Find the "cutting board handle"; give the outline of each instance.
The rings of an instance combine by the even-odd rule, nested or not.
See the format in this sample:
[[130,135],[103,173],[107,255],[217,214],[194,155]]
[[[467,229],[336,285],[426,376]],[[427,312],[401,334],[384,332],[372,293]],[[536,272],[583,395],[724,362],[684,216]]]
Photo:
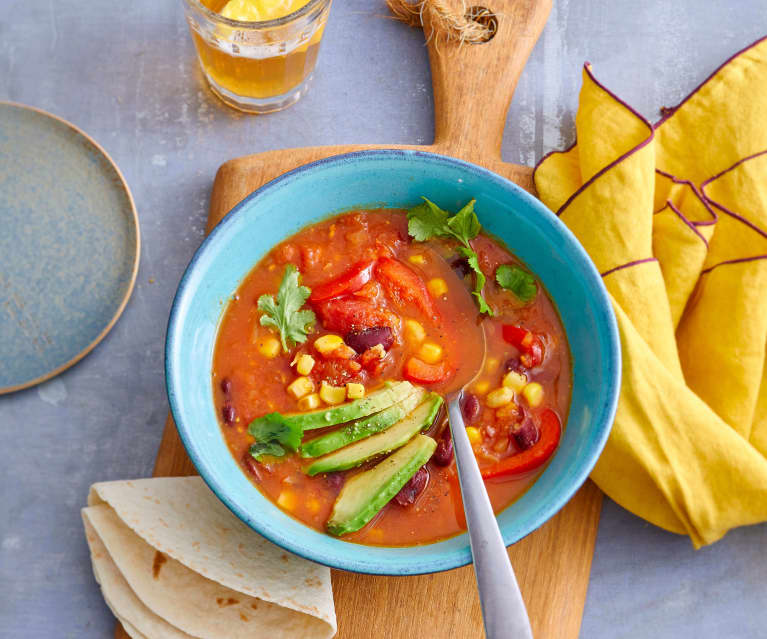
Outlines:
[[[441,152],[470,159],[475,155],[500,159],[502,138],[508,109],[519,77],[531,52],[541,33],[551,10],[552,0],[466,0],[466,6],[482,6],[494,12],[497,20],[497,31],[490,41],[478,44],[449,42],[442,36],[430,37],[428,44],[435,103],[435,144]],[[424,28],[427,38],[433,31],[427,17]]]

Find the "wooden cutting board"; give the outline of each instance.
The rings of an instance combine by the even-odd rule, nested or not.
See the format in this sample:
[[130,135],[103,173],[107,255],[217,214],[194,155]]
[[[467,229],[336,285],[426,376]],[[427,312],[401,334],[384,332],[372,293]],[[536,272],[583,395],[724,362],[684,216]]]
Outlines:
[[[451,155],[485,166],[532,192],[532,169],[502,162],[500,152],[507,111],[516,83],[549,14],[552,0],[489,0],[486,4],[497,13],[498,27],[495,37],[483,44],[460,46],[434,37],[428,41],[435,102],[435,143],[427,146],[396,146]],[[471,566],[443,573],[409,577],[383,577],[333,571],[333,585],[340,639],[444,638],[469,639],[483,637],[481,613]],[[555,518],[509,549],[536,639],[576,639],[579,633],[603,495],[589,480]],[[254,190],[283,173],[309,162],[340,153],[385,146],[352,145],[271,151],[232,160],[220,167],[213,186],[207,230],[211,230],[229,210]],[[182,476],[196,473],[178,436],[174,422],[168,416],[153,476]],[[118,623],[116,638],[128,639]]]

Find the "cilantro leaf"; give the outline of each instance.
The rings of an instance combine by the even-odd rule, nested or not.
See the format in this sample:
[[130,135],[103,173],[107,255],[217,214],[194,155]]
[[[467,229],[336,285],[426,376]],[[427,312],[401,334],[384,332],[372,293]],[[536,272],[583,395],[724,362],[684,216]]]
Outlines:
[[433,237],[447,235],[446,226],[448,217],[448,213],[426,198],[424,198],[424,203],[410,209],[407,215],[408,221],[408,233],[417,241],[425,241]]
[[474,209],[475,199],[470,200],[459,212],[452,216],[432,202],[424,197],[424,203],[412,208],[408,211],[408,234],[417,241],[423,242],[435,237],[443,237],[457,240],[462,245],[457,248],[458,253],[467,258],[470,266],[475,273],[475,287],[472,293],[477,300],[480,312],[492,316],[493,312],[482,295],[482,291],[486,281],[486,277],[479,266],[478,257],[470,245],[469,241],[477,236],[480,230],[480,224]]
[[291,450],[295,451],[301,443],[301,439],[303,435],[303,430],[300,425],[286,421],[280,413],[273,412],[256,419],[249,424],[248,431],[258,442],[276,441],[284,445]]
[[526,303],[531,301],[537,295],[537,287],[535,279],[533,275],[517,265],[508,265],[504,264],[497,267],[496,272],[496,281],[501,287],[510,291],[521,301]]
[[265,294],[260,297],[257,305],[258,309],[264,313],[260,319],[261,325],[276,328],[279,332],[283,349],[286,353],[295,344],[305,342],[307,338],[307,327],[316,321],[315,313],[308,309],[298,310],[303,306],[310,294],[310,288],[299,285],[299,272],[295,265],[288,264],[276,296]]
[[286,422],[280,413],[274,412],[251,421],[247,431],[257,440],[251,447],[249,452],[259,462],[262,455],[284,456],[286,448],[294,452],[299,447],[303,433],[302,426]]
[[457,251],[466,258],[470,266],[475,273],[475,287],[471,294],[476,298],[479,307],[480,313],[485,313],[491,317],[495,314],[484,298],[482,292],[487,279],[479,266],[477,253],[472,250],[464,247],[458,247]]
[[284,456],[285,450],[281,445],[275,442],[259,443],[261,442],[250,445],[249,454],[258,461],[261,461],[262,456],[267,455],[278,457]]
[[475,200],[473,199],[468,203],[462,209],[448,220],[447,224],[453,236],[465,245],[468,245],[468,241],[476,237],[480,229],[480,225],[476,214],[474,211],[474,206]]

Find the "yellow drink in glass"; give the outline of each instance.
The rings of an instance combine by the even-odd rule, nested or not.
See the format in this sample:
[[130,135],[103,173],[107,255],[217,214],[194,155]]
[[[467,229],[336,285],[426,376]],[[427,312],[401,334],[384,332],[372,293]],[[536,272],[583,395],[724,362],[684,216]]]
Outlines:
[[263,113],[282,109],[297,101],[307,90],[317,59],[331,0],[185,0],[186,13],[203,72],[212,90],[226,103],[246,112]]

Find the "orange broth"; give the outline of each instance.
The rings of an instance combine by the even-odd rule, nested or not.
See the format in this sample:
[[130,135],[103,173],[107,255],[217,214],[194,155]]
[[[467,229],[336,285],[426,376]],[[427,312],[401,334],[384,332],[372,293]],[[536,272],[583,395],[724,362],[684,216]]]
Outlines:
[[[310,348],[315,338],[327,333],[319,319],[306,342],[270,359],[261,354],[257,342],[270,332],[260,325],[256,302],[262,294],[276,294],[287,263],[294,263],[300,271],[302,284],[311,288],[339,277],[359,261],[388,253],[414,271],[425,281],[441,277],[448,285],[447,295],[432,299],[443,321],[436,327],[413,305],[393,303],[376,285],[366,292],[378,308],[388,308],[400,318],[415,318],[426,328],[427,338],[439,344],[458,370],[450,380],[423,386],[444,395],[453,381],[477,367],[481,345],[473,338],[480,315],[472,297],[465,292],[474,280],[471,274],[463,281],[447,261],[455,257],[454,243],[434,239],[419,244],[408,237],[405,211],[387,209],[347,213],[305,228],[272,249],[243,280],[223,314],[213,358],[214,401],[220,415],[225,403],[234,408],[233,424],[221,423],[222,432],[236,462],[264,495],[294,517],[323,532],[339,490],[336,479],[321,474],[311,478],[302,471],[308,461],[293,453],[260,464],[247,454],[254,439],[247,431],[250,421],[271,412],[297,412],[297,402],[285,389],[297,377],[291,365],[296,353],[310,353],[321,362],[310,374],[318,386],[322,376],[339,383],[339,374],[332,366],[325,370],[320,356]],[[487,340],[487,366],[470,388],[481,402],[479,414],[471,423],[483,436],[473,447],[481,469],[519,451],[512,434],[494,409],[485,406],[483,385],[492,389],[500,387],[506,361],[519,357],[517,349],[502,338],[501,326],[512,322],[544,336],[545,354],[543,364],[527,371],[528,379],[542,384],[545,399],[540,407],[526,409],[533,418],[546,407],[555,411],[564,424],[570,399],[570,358],[565,335],[555,308],[540,284],[534,301],[525,306],[495,283],[493,275],[498,264],[519,263],[499,242],[482,233],[471,242],[488,281],[483,294],[497,315],[483,318]],[[433,542],[465,531],[465,526],[454,457],[447,466],[436,465],[433,458],[427,465],[428,483],[412,505],[402,506],[392,500],[362,530],[342,536],[344,540],[371,545],[411,545]],[[389,352],[387,367],[376,376],[363,371],[342,381],[363,382],[367,394],[388,380],[403,380],[403,365],[418,348],[398,333]],[[506,508],[532,484],[544,466],[520,476],[485,480],[496,513]],[[447,428],[443,410],[427,433],[439,440]],[[374,465],[375,461],[339,474],[348,476]],[[326,430],[307,433],[306,440]]]

